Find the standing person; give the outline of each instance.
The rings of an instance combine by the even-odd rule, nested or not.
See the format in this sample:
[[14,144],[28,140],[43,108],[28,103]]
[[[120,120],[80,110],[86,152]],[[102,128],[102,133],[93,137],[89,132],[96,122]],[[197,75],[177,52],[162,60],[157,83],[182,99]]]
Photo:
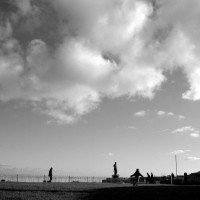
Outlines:
[[135,173],[130,176],[131,178],[134,177],[135,177],[135,180],[133,182],[133,186],[138,186],[139,177],[141,176],[142,178],[143,176],[139,171],[139,169],[136,169]]
[[183,185],[184,184],[186,184],[187,186],[188,182],[187,173],[184,173]]
[[149,183],[150,183],[151,178],[149,174],[150,173],[147,173],[146,184]]
[[49,176],[48,174],[49,178],[49,182],[53,181],[52,180],[53,175],[52,172],[53,168],[51,167],[49,171]]
[[152,172],[151,175],[150,179],[151,181],[149,182],[154,183],[154,177]]

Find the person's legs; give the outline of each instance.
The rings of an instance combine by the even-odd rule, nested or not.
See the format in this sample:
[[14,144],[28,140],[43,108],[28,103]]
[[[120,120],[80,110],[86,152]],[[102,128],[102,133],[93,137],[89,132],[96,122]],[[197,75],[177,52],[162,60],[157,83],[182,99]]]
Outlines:
[[135,186],[138,186],[139,178],[139,176],[136,176],[135,179],[135,183],[136,181]]
[[133,181],[133,187],[136,186],[136,181]]
[[136,181],[135,186],[138,186],[138,181]]

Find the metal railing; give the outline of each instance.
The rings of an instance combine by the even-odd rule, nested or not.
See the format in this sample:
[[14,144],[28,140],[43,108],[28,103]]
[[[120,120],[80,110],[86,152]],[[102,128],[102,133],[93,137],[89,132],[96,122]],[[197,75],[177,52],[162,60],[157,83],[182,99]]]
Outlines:
[[[44,175],[23,175],[18,174],[14,175],[0,175],[0,181],[4,181],[19,182],[47,182],[49,179],[49,177]],[[53,176],[52,182],[86,182],[90,183],[94,182],[99,183],[106,179],[108,177],[104,177],[88,176]]]

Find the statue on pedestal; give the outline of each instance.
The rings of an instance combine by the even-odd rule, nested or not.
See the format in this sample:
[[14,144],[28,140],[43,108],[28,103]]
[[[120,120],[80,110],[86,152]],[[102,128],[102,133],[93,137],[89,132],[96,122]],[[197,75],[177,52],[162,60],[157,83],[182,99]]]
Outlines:
[[114,174],[111,176],[114,178],[118,178],[119,176],[117,173],[117,163],[115,162],[113,166],[114,168],[113,172],[114,170]]

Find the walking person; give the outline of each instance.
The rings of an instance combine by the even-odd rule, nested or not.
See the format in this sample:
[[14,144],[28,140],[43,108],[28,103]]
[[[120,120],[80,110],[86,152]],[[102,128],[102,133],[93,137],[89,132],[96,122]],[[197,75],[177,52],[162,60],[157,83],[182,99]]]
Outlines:
[[53,174],[52,172],[53,168],[51,167],[49,171],[49,175],[48,173],[49,178],[49,182],[53,181],[52,180]]
[[140,175],[142,177],[144,176],[140,173],[139,169],[136,169],[135,173],[130,176],[131,178],[134,177],[135,177],[134,181],[133,182],[133,186],[138,186],[139,179]]

